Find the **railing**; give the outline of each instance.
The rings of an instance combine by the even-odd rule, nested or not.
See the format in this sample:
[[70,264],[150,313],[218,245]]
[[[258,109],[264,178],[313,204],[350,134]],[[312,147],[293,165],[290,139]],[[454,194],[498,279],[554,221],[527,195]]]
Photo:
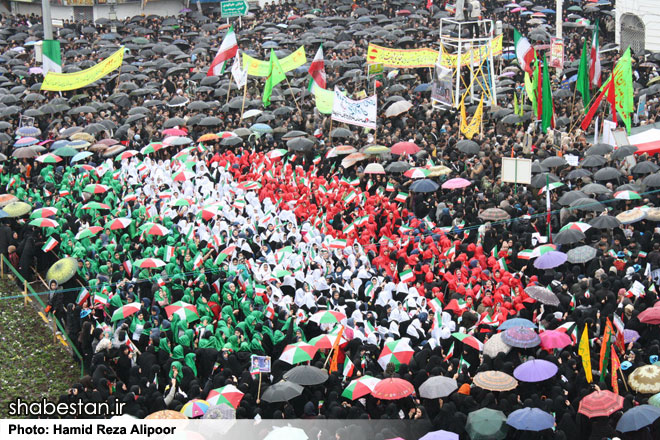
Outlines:
[[[45,312],[46,306],[40,296],[13,266],[7,259],[4,254],[0,254],[0,275],[4,280],[5,276],[5,270],[9,269],[20,282],[23,286],[22,292],[24,299],[24,305],[27,307],[34,297],[41,308],[40,314],[43,319],[48,322]],[[56,344],[58,340],[57,329],[61,332],[61,337],[65,338],[68,345],[77,359],[80,365],[80,376],[84,377],[84,366],[83,359],[75,344],[71,340],[64,327],[55,314],[51,314],[51,320],[53,335],[53,340]]]

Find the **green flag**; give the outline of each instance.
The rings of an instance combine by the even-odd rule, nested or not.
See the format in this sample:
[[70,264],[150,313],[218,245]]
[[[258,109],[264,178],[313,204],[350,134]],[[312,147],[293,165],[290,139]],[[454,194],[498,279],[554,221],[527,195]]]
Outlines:
[[62,73],[62,68],[60,44],[59,40],[43,40],[42,47],[42,55],[43,66],[42,68],[44,76],[48,72]]
[[285,74],[273,49],[271,49],[269,64],[269,73],[267,77],[263,93],[262,102],[263,100],[264,107],[268,107],[270,104],[270,99],[272,92],[273,87],[281,82],[285,80]]
[[542,115],[541,113],[542,129],[543,133],[547,132],[547,129],[554,126],[553,117],[553,106],[552,93],[549,74],[546,57],[544,56],[543,62],[542,97]]
[[576,90],[581,93],[584,109],[585,115],[589,108],[589,103],[591,99],[590,94],[590,90],[589,69],[587,55],[587,43],[585,38],[582,50],[580,62],[578,70],[576,86]]
[[634,97],[632,66],[630,46],[617,63],[614,69],[614,85],[616,103],[615,105],[617,112],[623,121],[626,127],[628,133],[630,133],[631,125],[631,114],[634,110],[633,95]]

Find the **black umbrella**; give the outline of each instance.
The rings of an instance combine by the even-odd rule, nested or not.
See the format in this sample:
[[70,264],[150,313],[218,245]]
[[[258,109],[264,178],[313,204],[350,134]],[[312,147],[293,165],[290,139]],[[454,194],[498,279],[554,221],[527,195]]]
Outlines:
[[295,384],[306,386],[318,385],[326,382],[329,377],[327,371],[313,366],[305,365],[299,365],[286,372],[283,376],[285,380],[292,382]]
[[287,147],[291,150],[299,152],[303,152],[310,151],[313,147],[315,145],[315,141],[305,137],[296,137],[287,141]]
[[616,179],[621,177],[622,173],[618,169],[611,167],[606,167],[600,169],[594,173],[594,179],[598,181],[603,181]]
[[414,192],[425,193],[437,191],[439,187],[437,183],[432,180],[428,179],[423,179],[415,181],[410,187],[410,190]]
[[588,222],[591,226],[597,229],[613,229],[618,227],[622,224],[617,218],[609,215],[601,215],[592,219]]
[[611,192],[607,187],[601,184],[593,183],[584,186],[581,190],[583,192],[588,195],[595,194],[610,194]]
[[551,173],[542,173],[535,176],[531,179],[531,186],[534,188],[542,188],[547,185],[545,184],[558,182],[561,180],[557,176]]
[[197,124],[201,126],[211,127],[218,126],[222,123],[220,119],[216,117],[211,116],[209,117],[205,117]]
[[556,156],[552,156],[543,160],[541,163],[542,166],[549,168],[559,167],[567,164],[566,160],[562,157]]
[[643,161],[636,164],[630,171],[634,174],[648,174],[653,173],[660,170],[660,167],[654,163],[649,161]]
[[598,201],[594,199],[590,198],[582,198],[576,200],[572,202],[569,206],[574,209],[585,211],[601,212],[606,210],[605,206]]
[[281,381],[272,385],[265,390],[262,396],[262,400],[270,403],[281,402],[286,402],[300,395],[303,391],[303,387],[295,383],[287,381]]
[[302,137],[307,136],[307,133],[299,130],[292,130],[288,132],[281,138],[284,140],[289,140],[298,137]]
[[566,178],[570,180],[576,180],[581,178],[593,176],[591,172],[583,168],[577,168],[579,169],[571,170],[566,176]]
[[612,158],[617,160],[621,160],[628,156],[633,155],[638,149],[639,148],[633,145],[625,145],[620,147],[613,152],[611,156]]
[[581,230],[569,228],[559,232],[553,236],[553,243],[558,244],[572,244],[584,240],[586,237],[584,233]]
[[461,140],[456,143],[456,148],[460,151],[466,154],[476,154],[478,153],[480,149],[479,144],[471,140],[467,140],[463,139],[465,140]]
[[350,130],[343,128],[337,128],[331,131],[331,137],[336,138],[348,138],[352,136],[352,132]]
[[647,176],[643,179],[642,183],[648,187],[660,187],[660,175],[659,173],[655,173]]
[[412,167],[407,163],[398,161],[390,164],[386,167],[386,171],[396,173],[402,173],[406,171]]
[[594,145],[588,149],[587,150],[585,154],[586,156],[597,155],[604,155],[609,153],[613,151],[613,146],[608,144],[603,143],[599,143]]
[[522,122],[523,120],[521,117],[515,114],[510,114],[501,119],[501,122],[505,124],[516,124]]
[[594,168],[603,166],[607,161],[603,156],[597,155],[590,155],[592,156],[588,156],[582,161],[581,166],[583,167]]

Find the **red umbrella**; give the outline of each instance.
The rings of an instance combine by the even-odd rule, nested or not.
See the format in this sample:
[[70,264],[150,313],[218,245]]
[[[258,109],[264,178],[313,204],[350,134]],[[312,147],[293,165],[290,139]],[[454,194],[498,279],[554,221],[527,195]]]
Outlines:
[[603,391],[596,391],[588,395],[581,400],[578,412],[590,418],[597,417],[606,417],[623,407],[624,399],[623,397],[612,392],[607,390]]
[[549,330],[543,332],[539,335],[541,339],[541,346],[545,349],[562,349],[569,345],[573,342],[570,336],[560,331],[556,330]]
[[653,324],[660,325],[660,307],[655,307],[655,306],[645,310],[638,315],[639,321],[646,324]]
[[408,396],[414,394],[414,388],[412,384],[405,380],[397,378],[386,378],[388,379],[381,380],[374,388],[372,395],[378,399],[389,400],[397,400]]
[[411,142],[398,142],[392,146],[391,151],[392,154],[402,155],[403,154],[408,154],[410,155],[415,154],[421,150],[415,143]]

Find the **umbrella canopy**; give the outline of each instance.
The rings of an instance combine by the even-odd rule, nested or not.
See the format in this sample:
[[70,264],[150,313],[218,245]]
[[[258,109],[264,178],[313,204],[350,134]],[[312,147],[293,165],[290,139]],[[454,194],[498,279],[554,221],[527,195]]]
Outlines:
[[555,421],[555,419],[553,415],[537,408],[522,408],[511,413],[507,419],[507,424],[515,429],[525,431],[534,431],[536,432],[553,428]]
[[542,255],[534,261],[534,266],[538,269],[549,269],[557,267],[561,265],[566,262],[567,256],[565,253],[557,251],[551,251]]
[[342,393],[342,397],[349,398],[347,399],[355,400],[368,394],[371,394],[375,387],[381,380],[368,375],[365,375],[357,379],[352,380]]
[[473,381],[474,385],[487,390],[494,391],[509,391],[514,389],[519,385],[515,378],[503,372],[497,371],[484,371],[476,374]]
[[182,419],[184,420],[189,418],[179,411],[167,410],[163,410],[152,413],[145,417],[145,419],[154,420],[158,420],[167,419],[171,420]]
[[281,402],[286,402],[300,395],[303,391],[303,387],[292,382],[283,380],[272,385],[265,390],[262,396],[262,400],[270,403]]
[[606,390],[604,391],[596,391],[584,397],[580,402],[578,412],[590,418],[597,417],[606,417],[623,407],[624,397]]
[[385,174],[385,170],[381,164],[375,163],[371,163],[366,166],[364,170],[364,174]]
[[578,264],[582,264],[592,260],[596,257],[597,253],[597,249],[587,245],[583,245],[573,249],[570,249],[567,253],[567,261],[571,263]]
[[186,403],[181,409],[181,413],[185,415],[189,418],[194,418],[201,417],[204,415],[211,405],[206,400],[198,399],[193,399]]
[[415,392],[412,384],[405,380],[397,378],[387,378],[380,381],[374,388],[372,394],[376,398],[386,400],[397,400],[411,395]]
[[616,430],[622,433],[636,431],[652,424],[660,417],[660,408],[648,404],[644,404],[632,408],[625,412],[616,425]]
[[473,155],[478,153],[480,149],[479,144],[471,140],[464,139],[457,142],[455,147],[460,151],[464,153]]
[[497,333],[490,337],[484,344],[483,353],[491,358],[495,358],[500,352],[506,354],[510,351],[512,347],[506,344],[502,339],[502,333]]
[[540,382],[555,376],[558,370],[557,366],[551,362],[544,360],[536,359],[532,359],[518,366],[514,371],[514,377],[523,382]]
[[8,215],[6,216],[14,218],[19,217],[27,214],[31,212],[32,208],[30,204],[20,201],[15,201],[9,203],[3,207],[3,211]]
[[571,345],[573,342],[569,335],[563,332],[555,330],[547,330],[540,333],[541,342],[541,346],[545,349],[562,349],[569,345]]
[[646,218],[647,214],[646,212],[638,208],[633,208],[635,209],[628,210],[620,213],[616,215],[616,219],[620,221],[622,225],[623,224],[630,224],[635,223],[642,220]]
[[434,376],[426,380],[419,388],[419,393],[422,398],[434,399],[448,396],[458,388],[457,382],[454,379],[442,376]]
[[530,321],[524,318],[519,318],[515,318],[507,319],[505,322],[499,325],[498,330],[506,330],[510,328],[519,327],[523,327],[531,329],[536,329],[537,325]]
[[420,151],[420,149],[415,143],[411,142],[398,142],[391,147],[390,153],[400,155],[404,154],[413,155]]
[[488,221],[500,221],[505,220],[510,218],[510,214],[504,210],[500,208],[496,208],[488,208],[479,213],[479,217],[483,220]]
[[128,317],[136,313],[141,308],[142,304],[138,302],[134,302],[122,306],[115,310],[112,315],[111,322],[119,321]]
[[632,389],[640,393],[647,394],[654,394],[660,392],[660,366],[656,365],[645,365],[635,369],[628,377],[628,383]]
[[470,440],[500,440],[505,438],[507,434],[507,426],[505,423],[507,419],[503,412],[487,408],[483,408],[469,413],[466,425],[466,430],[470,436]]
[[572,244],[583,240],[586,238],[585,234],[581,230],[568,228],[570,229],[563,230],[554,235],[552,242],[556,244]]
[[297,342],[299,343],[290,344],[286,346],[282,354],[279,359],[292,365],[304,362],[311,361],[316,353],[318,349],[314,346],[303,342]]
[[539,335],[534,330],[522,327],[516,327],[503,331],[502,341],[513,347],[522,348],[529,348],[538,346],[541,342]]
[[328,378],[328,371],[313,366],[305,365],[301,365],[293,368],[284,374],[284,379],[297,384],[305,386],[310,385],[317,385],[325,382]]
[[555,306],[559,306],[559,300],[553,292],[546,288],[539,286],[529,286],[524,290],[530,297],[542,303]]
[[466,187],[471,185],[471,182],[469,180],[462,178],[454,178],[448,180],[442,184],[442,188],[445,189],[457,189]]
[[594,218],[588,222],[592,227],[599,229],[613,229],[619,227],[622,223],[615,217],[607,215],[601,215]]
[[346,315],[340,312],[327,310],[323,310],[314,314],[310,317],[310,321],[316,322],[317,324],[334,323],[338,323],[345,319],[346,319]]
[[433,431],[426,434],[419,439],[421,440],[459,440],[459,435],[455,433],[443,430],[439,430],[437,431]]
[[68,257],[59,260],[50,267],[46,275],[47,282],[49,286],[51,281],[56,281],[60,285],[64,284],[72,278],[76,273],[78,269],[78,263],[76,258]]
[[409,345],[407,340],[403,339],[401,340],[389,341],[385,343],[384,347],[380,354],[378,361],[378,364],[385,370],[388,363],[392,363],[397,367],[402,364],[408,364],[412,358],[414,351]]
[[195,320],[199,319],[199,315],[196,306],[192,304],[186,303],[182,301],[178,301],[164,308],[167,314],[169,319],[171,320],[173,315],[178,315],[181,320],[185,322],[191,322]]
[[645,324],[649,324],[660,325],[660,307],[650,307],[645,310],[638,315],[639,321]]

